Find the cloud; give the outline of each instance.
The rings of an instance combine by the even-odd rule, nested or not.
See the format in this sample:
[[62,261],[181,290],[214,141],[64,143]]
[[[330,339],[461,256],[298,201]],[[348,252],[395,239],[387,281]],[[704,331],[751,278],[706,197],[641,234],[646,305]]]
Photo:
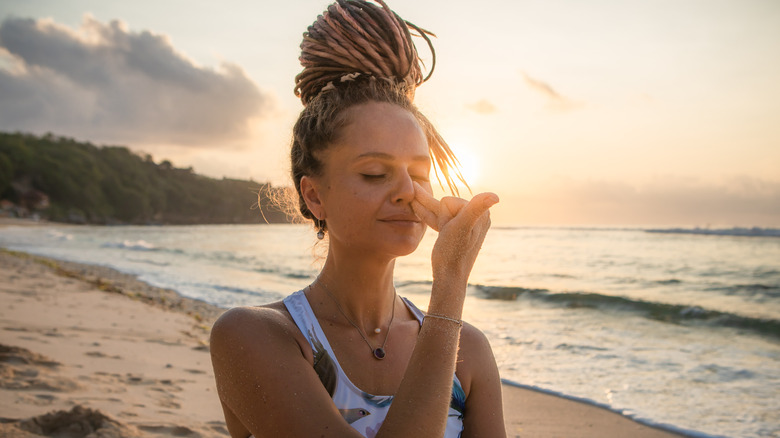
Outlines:
[[573,110],[582,107],[583,104],[572,100],[562,95],[547,83],[530,77],[526,72],[521,72],[525,83],[529,88],[542,96],[546,99],[548,109],[561,112]]
[[213,146],[248,137],[250,121],[265,114],[271,102],[236,64],[224,63],[217,69],[198,66],[175,49],[165,36],[146,31],[132,32],[120,20],[104,24],[86,15],[80,28],[74,29],[46,20],[7,18],[0,25],[0,79],[0,129],[38,132],[49,132],[101,141]]
[[483,99],[473,103],[466,104],[466,108],[476,113],[485,115],[490,114],[497,112],[497,109],[495,105],[486,99]]

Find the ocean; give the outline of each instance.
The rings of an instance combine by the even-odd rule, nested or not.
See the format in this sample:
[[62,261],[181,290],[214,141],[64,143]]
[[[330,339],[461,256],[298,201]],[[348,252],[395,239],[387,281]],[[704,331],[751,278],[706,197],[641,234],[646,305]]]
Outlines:
[[[489,233],[471,277],[464,318],[484,331],[491,342],[504,383],[538,389],[609,408],[647,424],[699,437],[780,437],[780,231],[773,229],[704,230],[683,229],[494,227]],[[102,265],[135,275],[150,284],[223,307],[262,304],[277,300],[308,285],[317,275],[323,252],[309,226],[293,225],[123,226],[119,227],[53,225],[38,227],[9,227],[0,229],[0,247],[71,261]],[[429,230],[417,252],[396,262],[397,291],[425,309],[431,282],[429,255],[437,234]]]

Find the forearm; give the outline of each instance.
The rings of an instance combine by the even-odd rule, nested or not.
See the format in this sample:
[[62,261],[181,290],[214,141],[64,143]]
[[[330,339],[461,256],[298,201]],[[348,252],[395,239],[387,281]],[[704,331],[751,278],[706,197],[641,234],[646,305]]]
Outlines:
[[488,209],[498,201],[497,195],[486,193],[477,195],[469,202],[457,198],[447,197],[438,202],[419,184],[415,183],[415,200],[411,203],[415,213],[428,225],[440,233],[432,251],[431,260],[434,279],[428,313],[439,317],[425,318],[404,376],[378,437],[442,437],[445,431],[458,352],[462,312],[469,275],[490,224]]
[[[378,437],[440,437],[444,434],[450,401],[459,343],[460,327],[457,323],[443,319],[433,318],[426,318],[421,328],[405,374]],[[459,319],[462,310],[465,282],[456,287],[452,281],[446,283],[434,281],[429,312]],[[449,296],[451,300],[441,299],[444,295]]]

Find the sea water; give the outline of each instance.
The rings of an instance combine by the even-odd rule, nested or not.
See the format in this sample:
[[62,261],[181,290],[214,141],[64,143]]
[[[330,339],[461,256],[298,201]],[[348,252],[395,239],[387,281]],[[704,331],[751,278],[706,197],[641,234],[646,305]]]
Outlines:
[[[777,230],[733,230],[725,232],[631,229],[494,227],[489,233],[470,279],[464,318],[483,330],[490,340],[503,378],[507,383],[536,388],[603,406],[649,424],[684,432],[691,436],[780,437],[780,238]],[[132,274],[151,284],[176,290],[180,294],[225,307],[269,303],[306,286],[316,277],[321,262],[315,236],[310,227],[290,225],[114,227],[54,226],[0,228],[0,246],[70,261],[104,265]],[[398,292],[425,309],[431,284],[430,253],[437,234],[429,230],[417,252],[397,261],[396,282]]]

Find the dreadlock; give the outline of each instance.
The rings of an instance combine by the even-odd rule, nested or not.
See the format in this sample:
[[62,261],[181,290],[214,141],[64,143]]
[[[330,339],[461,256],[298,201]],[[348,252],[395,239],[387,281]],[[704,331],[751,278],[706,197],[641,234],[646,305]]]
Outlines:
[[[373,75],[379,78],[395,79],[415,88],[430,78],[435,66],[435,52],[429,36],[435,35],[403,19],[395,13],[381,0],[375,0],[382,8],[364,0],[339,0],[327,9],[308,29],[301,44],[300,64],[305,68],[296,78],[295,93],[306,106],[326,84],[338,81],[345,73],[358,72]],[[432,67],[424,79],[422,73],[422,64],[413,41],[410,29],[426,40],[433,56]]]

